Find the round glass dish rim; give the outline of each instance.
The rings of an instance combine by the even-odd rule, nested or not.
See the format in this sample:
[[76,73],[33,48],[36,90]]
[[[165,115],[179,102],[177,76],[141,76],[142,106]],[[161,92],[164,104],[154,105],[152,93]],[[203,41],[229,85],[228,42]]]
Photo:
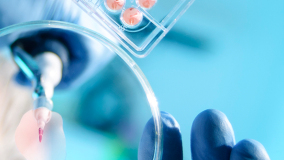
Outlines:
[[159,108],[158,107],[158,103],[153,91],[148,81],[145,76],[141,70],[135,62],[126,52],[113,42],[107,38],[100,34],[87,28],[74,24],[66,22],[59,21],[45,20],[42,21],[32,21],[28,22],[20,23],[13,25],[0,29],[0,37],[4,36],[17,31],[26,30],[46,28],[57,28],[70,30],[77,33],[85,35],[100,41],[106,47],[113,51],[124,60],[134,73],[138,79],[142,86],[146,94],[150,107],[153,116],[155,128],[155,149],[153,157],[153,160],[162,160],[163,145],[163,141],[162,126]]

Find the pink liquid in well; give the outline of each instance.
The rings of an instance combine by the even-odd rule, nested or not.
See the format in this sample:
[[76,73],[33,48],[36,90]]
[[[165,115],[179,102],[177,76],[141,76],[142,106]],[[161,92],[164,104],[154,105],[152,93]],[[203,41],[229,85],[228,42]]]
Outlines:
[[125,10],[122,17],[123,21],[127,24],[131,26],[134,26],[138,24],[142,21],[143,16],[141,12],[138,9],[134,8],[129,8]]
[[118,11],[122,9],[125,3],[125,0],[106,0],[106,4],[109,9],[114,11]]
[[158,0],[138,0],[138,2],[141,7],[149,9],[153,7],[157,1]]
[[21,154],[28,160],[65,160],[66,156],[66,149],[65,136],[63,130],[63,122],[61,117],[58,113],[52,112],[52,116],[49,122],[45,125],[44,130],[44,135],[41,142],[39,142],[39,135],[43,135],[43,130],[39,130],[37,121],[35,119],[34,114],[32,110],[30,110],[23,116],[18,127],[17,127],[15,135],[15,139],[16,145]]

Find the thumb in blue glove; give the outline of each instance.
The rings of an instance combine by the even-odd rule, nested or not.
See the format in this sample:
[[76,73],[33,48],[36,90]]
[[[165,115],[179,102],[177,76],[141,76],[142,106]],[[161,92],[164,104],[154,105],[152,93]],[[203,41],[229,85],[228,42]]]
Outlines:
[[[182,139],[179,125],[178,123],[173,116],[168,113],[164,112],[161,112],[161,117],[163,128],[163,160],[183,160]],[[153,118],[151,118],[147,123],[144,130],[140,143],[138,153],[138,160],[153,160],[153,157],[155,149],[155,130]]]

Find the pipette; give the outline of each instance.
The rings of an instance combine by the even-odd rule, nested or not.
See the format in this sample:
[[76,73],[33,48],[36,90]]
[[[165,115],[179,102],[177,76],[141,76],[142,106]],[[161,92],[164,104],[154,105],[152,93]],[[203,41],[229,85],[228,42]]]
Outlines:
[[34,116],[37,122],[39,130],[38,129],[39,136],[39,140],[41,143],[43,136],[45,126],[50,120],[52,116],[52,112],[51,111],[53,107],[53,103],[51,99],[54,91],[54,87],[58,85],[61,79],[62,75],[62,63],[59,57],[55,54],[51,52],[45,52],[35,57],[35,59],[32,57],[21,48],[17,46],[13,48],[14,59],[16,63],[26,76],[31,81],[33,86],[34,108]]

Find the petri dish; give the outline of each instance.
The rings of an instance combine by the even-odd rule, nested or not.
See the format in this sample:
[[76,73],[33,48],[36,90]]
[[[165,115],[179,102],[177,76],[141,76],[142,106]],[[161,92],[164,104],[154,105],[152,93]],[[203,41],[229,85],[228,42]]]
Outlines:
[[[97,49],[93,52],[100,52],[100,57],[109,56],[109,52],[113,54],[113,58],[103,65],[95,66],[95,69],[88,72],[92,77],[82,81],[80,85],[71,89],[56,90],[53,98],[54,104],[54,111],[62,115],[63,119],[63,127],[65,131],[66,139],[66,159],[76,159],[80,158],[87,159],[137,159],[139,142],[143,132],[144,127],[150,118],[153,117],[155,129],[155,149],[153,155],[153,160],[162,160],[162,144],[163,138],[159,107],[154,93],[144,74],[135,62],[127,53],[116,44],[104,36],[96,32],[86,28],[70,23],[58,21],[49,21],[34,21],[16,24],[0,29],[0,40],[5,42],[4,48],[19,37],[32,32],[37,32],[41,30],[48,30],[52,32],[54,29],[72,32],[85,38],[83,42],[91,44]],[[20,119],[21,114],[17,112],[12,116],[17,116],[16,119]],[[4,50],[9,53],[9,49],[1,49],[1,53]],[[14,95],[14,100],[20,97]],[[22,107],[18,103],[17,109]],[[27,106],[27,108],[32,108],[32,106]]]

